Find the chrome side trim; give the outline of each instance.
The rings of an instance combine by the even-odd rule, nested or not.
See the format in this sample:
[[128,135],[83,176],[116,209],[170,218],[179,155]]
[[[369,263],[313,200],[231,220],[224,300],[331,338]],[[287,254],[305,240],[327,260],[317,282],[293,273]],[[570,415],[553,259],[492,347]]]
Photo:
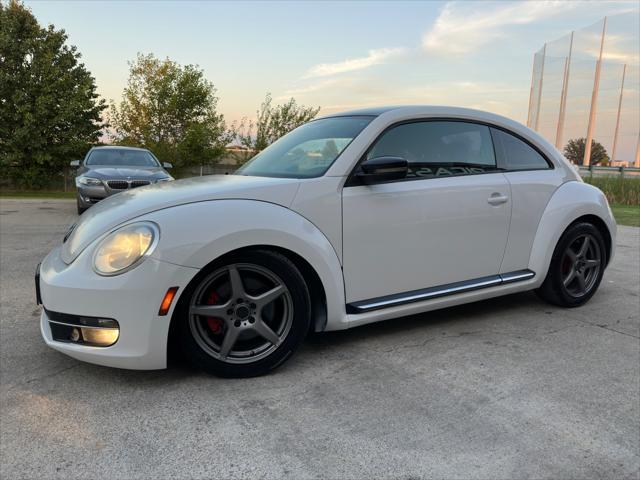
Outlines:
[[370,311],[437,298],[494,286],[522,281],[534,278],[535,274],[532,270],[522,270],[498,275],[494,275],[466,281],[459,282],[402,293],[385,296],[367,300],[355,302],[346,305],[347,313],[352,314],[364,313]]
[[521,281],[533,278],[536,274],[530,270],[523,270],[501,274],[502,282],[503,284]]

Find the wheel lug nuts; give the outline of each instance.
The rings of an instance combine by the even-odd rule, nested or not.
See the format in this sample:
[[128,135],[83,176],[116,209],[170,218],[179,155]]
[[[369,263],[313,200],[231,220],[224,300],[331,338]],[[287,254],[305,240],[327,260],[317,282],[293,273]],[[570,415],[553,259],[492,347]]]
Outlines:
[[236,320],[234,323],[235,328],[236,327],[240,327],[241,325],[241,324],[240,320]]
[[255,318],[253,317],[249,317],[249,323],[253,324],[255,322]]
[[227,314],[230,315],[231,315],[235,312],[234,311],[233,309],[229,309],[228,311],[227,309]]

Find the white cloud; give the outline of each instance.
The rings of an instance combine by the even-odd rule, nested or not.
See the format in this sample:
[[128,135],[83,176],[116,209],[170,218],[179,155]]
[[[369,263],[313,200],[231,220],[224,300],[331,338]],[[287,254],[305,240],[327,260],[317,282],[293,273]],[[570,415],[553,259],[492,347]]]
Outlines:
[[385,63],[392,58],[401,56],[407,52],[407,48],[400,47],[396,48],[386,48],[369,50],[368,55],[363,57],[348,59],[335,63],[329,63],[319,64],[309,69],[303,78],[309,78],[329,76],[368,68],[372,66]]
[[426,51],[435,53],[460,55],[473,51],[484,45],[505,35],[504,27],[523,25],[532,23],[573,10],[581,6],[581,1],[548,1],[499,2],[495,3],[477,2],[449,2],[442,9],[432,28],[424,34],[422,45]]
[[353,83],[353,79],[348,77],[344,77],[340,78],[333,78],[327,79],[302,87],[296,87],[285,90],[282,95],[278,97],[279,100],[283,100],[295,96],[302,96],[338,86],[343,87],[347,86]]

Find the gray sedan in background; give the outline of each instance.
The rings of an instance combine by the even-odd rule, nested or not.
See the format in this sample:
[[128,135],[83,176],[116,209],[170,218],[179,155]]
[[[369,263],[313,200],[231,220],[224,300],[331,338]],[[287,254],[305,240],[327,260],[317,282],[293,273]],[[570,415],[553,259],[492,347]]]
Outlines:
[[92,205],[109,196],[128,189],[163,181],[170,181],[174,178],[164,170],[173,166],[169,163],[161,164],[155,156],[148,150],[139,148],[115,146],[93,147],[82,161],[76,160],[71,162],[71,166],[79,168],[75,181],[77,189],[77,206],[79,215]]

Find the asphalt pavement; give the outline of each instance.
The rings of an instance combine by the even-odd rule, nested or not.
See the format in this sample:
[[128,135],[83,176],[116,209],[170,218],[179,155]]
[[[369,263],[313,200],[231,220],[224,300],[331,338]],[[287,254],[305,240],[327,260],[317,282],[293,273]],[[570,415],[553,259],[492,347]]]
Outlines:
[[271,375],[247,380],[228,380],[207,376],[180,364],[163,371],[126,371],[80,363],[46,347],[39,334],[39,308],[35,304],[33,278],[35,266],[60,240],[75,216],[75,202],[66,200],[0,200],[0,475],[1,479],[34,478],[292,478],[464,478],[493,479],[536,478],[640,478],[640,228],[619,227],[617,253],[596,296],[583,308],[566,310],[544,304],[530,292],[339,332],[318,334],[308,339],[295,357]]

